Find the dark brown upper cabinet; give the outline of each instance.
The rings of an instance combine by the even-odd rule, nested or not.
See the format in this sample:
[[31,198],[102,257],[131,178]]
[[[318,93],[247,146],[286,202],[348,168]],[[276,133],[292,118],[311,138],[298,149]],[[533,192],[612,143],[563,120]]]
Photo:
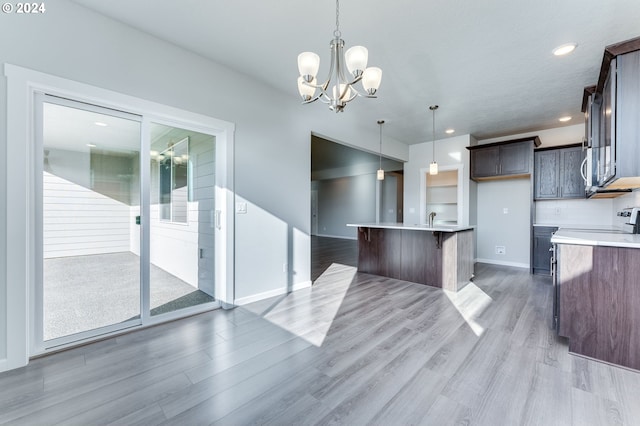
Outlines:
[[467,147],[470,151],[470,167],[471,179],[477,181],[501,179],[525,177],[530,176],[533,168],[533,148],[540,145],[540,139],[536,136],[531,137],[489,144],[478,145]]
[[544,149],[535,151],[534,170],[534,198],[537,200],[554,199],[585,198],[585,184],[581,171],[586,152],[582,148],[581,143],[567,147],[548,149]]

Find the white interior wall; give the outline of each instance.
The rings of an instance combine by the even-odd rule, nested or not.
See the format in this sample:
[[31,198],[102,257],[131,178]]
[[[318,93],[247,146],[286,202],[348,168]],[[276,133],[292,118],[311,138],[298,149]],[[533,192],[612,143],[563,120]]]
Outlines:
[[[530,237],[531,227],[530,214],[531,192],[529,179],[512,179],[481,182],[477,186],[478,208],[478,224],[476,229],[477,245],[477,261],[481,262],[520,267],[529,267],[530,261]],[[496,254],[496,246],[505,246],[505,254]]]
[[130,207],[126,204],[50,173],[44,171],[43,186],[43,240],[44,258],[49,258],[90,255],[129,251],[130,241]]
[[[342,141],[372,152],[378,152],[377,128],[352,123],[346,115],[331,114],[323,104],[300,106],[295,87],[295,64],[292,70],[291,94],[283,94],[240,73],[95,13],[67,0],[56,0],[56,7],[36,19],[21,19],[16,15],[4,17],[0,31],[0,50],[4,62],[227,121],[235,124],[235,201],[247,203],[246,214],[237,214],[235,220],[235,302],[267,297],[310,284],[310,204],[310,136],[312,132],[331,140]],[[7,368],[7,330],[24,330],[7,323],[8,292],[6,274],[0,277],[0,309],[0,371]],[[383,154],[406,161],[409,153],[407,145],[386,137]],[[5,244],[1,249],[0,258],[6,271],[6,253],[17,243],[7,239],[6,209],[0,209],[1,231]],[[7,104],[3,101],[0,105],[0,124],[3,129],[7,124]],[[0,196],[6,207],[7,177],[1,174]],[[0,98],[7,99],[7,85],[4,77],[0,82]],[[0,149],[7,150],[7,135],[3,132],[0,136]],[[21,239],[20,231],[14,229],[15,238]],[[28,159],[10,159],[27,163]],[[368,99],[354,102],[377,102]],[[13,287],[27,283],[11,283]],[[29,143],[23,140],[9,143]]]

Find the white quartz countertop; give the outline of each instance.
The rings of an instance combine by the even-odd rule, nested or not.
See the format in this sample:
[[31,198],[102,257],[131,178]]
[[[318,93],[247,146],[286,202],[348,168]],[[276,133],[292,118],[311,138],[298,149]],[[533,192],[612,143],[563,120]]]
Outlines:
[[555,244],[568,244],[583,245],[602,246],[632,248],[640,248],[640,235],[627,233],[614,229],[587,229],[565,228],[561,228],[551,237],[551,242]]
[[400,223],[383,222],[379,223],[364,223],[346,224],[350,227],[357,227],[378,228],[389,229],[408,230],[450,232],[457,232],[474,229],[473,225],[471,226],[437,225],[430,227],[427,225],[411,225]]

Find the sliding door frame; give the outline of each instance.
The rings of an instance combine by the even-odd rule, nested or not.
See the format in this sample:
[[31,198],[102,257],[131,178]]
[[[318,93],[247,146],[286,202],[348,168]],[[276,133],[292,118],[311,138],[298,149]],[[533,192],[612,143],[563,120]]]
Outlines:
[[[42,93],[142,116],[142,149],[148,152],[150,144],[149,129],[150,122],[173,125],[213,135],[216,139],[216,180],[216,209],[220,211],[216,233],[215,298],[223,308],[232,307],[234,298],[234,181],[233,177],[235,124],[150,101],[5,63],[4,73],[7,78],[7,158],[15,159],[7,162],[7,176],[11,177],[7,190],[7,230],[7,324],[7,345],[5,357],[0,356],[0,371],[21,367],[27,364],[30,356],[42,354],[41,349],[35,345],[34,330],[37,250],[36,203],[42,201],[37,199],[35,183],[37,154],[35,147],[37,94]],[[198,306],[153,317],[148,316],[148,306],[143,306],[142,328],[211,309]],[[147,233],[149,228],[149,163],[141,165],[141,179],[146,179],[146,194],[140,193],[146,200],[142,206],[142,221],[147,221]],[[141,241],[141,249],[148,254],[149,235]],[[101,335],[99,339],[121,333],[121,331]]]

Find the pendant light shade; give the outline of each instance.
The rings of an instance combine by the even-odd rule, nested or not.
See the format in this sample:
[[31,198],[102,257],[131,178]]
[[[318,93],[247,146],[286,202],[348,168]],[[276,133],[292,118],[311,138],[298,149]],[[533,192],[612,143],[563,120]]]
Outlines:
[[430,175],[437,175],[438,173],[438,165],[435,158],[435,111],[440,107],[437,105],[433,105],[428,108],[432,111],[433,115],[433,124],[432,129],[433,129],[432,152],[432,162],[430,163],[429,172]]
[[377,180],[381,180],[380,181],[384,180],[384,171],[382,168],[381,162],[382,144],[382,127],[384,123],[384,120],[378,120],[377,122],[379,126],[380,130],[380,138],[379,159],[379,168],[377,172]]

